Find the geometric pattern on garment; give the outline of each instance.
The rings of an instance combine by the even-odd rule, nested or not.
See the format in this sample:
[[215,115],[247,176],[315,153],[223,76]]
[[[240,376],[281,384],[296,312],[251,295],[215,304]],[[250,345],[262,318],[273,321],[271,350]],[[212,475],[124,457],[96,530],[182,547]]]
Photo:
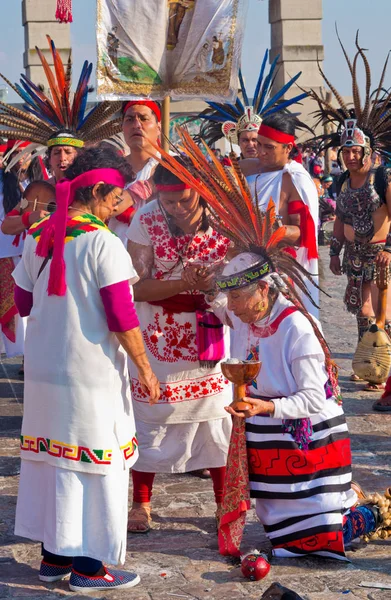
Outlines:
[[[161,404],[166,404],[170,403],[174,404],[186,401],[192,401],[201,399],[207,396],[210,397],[225,391],[229,382],[221,373],[204,376],[206,377],[193,378],[189,381],[178,381],[171,383],[164,383],[160,382],[160,390],[161,394],[158,403]],[[134,401],[147,403],[150,397],[142,390],[140,382],[136,378],[132,378],[132,397]]]
[[[112,450],[107,449],[103,450],[95,449],[91,449],[81,446],[72,445],[61,442],[40,437],[39,438],[23,435],[22,434],[20,447],[23,452],[33,452],[34,454],[47,453],[54,457],[68,459],[72,461],[105,465],[110,465],[112,460]],[[125,460],[129,460],[133,456],[138,444],[136,437],[135,437],[120,448]]]
[[290,434],[284,432],[281,420],[263,418],[253,419],[251,423],[246,422],[246,430],[251,496],[257,498],[257,513],[273,546],[273,554],[280,557],[297,556],[316,554],[345,560],[342,526],[342,511],[351,487],[351,457],[350,444],[345,416],[341,414],[327,418],[317,415],[311,417],[313,428],[313,438],[307,451],[300,450]]
[[[67,221],[66,233],[65,238],[65,244],[83,234],[100,230],[105,230],[109,231],[108,227],[99,219],[93,215],[88,214],[81,216],[77,216]],[[32,235],[36,242],[39,242],[43,228],[46,223],[50,218],[51,214],[31,226],[27,235]],[[113,235],[115,235],[112,231]]]

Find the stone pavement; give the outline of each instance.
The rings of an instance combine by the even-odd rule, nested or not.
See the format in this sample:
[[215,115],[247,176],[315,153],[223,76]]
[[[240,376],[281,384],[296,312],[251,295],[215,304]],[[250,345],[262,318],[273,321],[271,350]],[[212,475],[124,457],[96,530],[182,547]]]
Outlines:
[[[350,563],[315,558],[273,560],[270,574],[263,582],[250,582],[241,577],[240,569],[230,560],[219,556],[217,549],[213,498],[211,483],[188,475],[157,476],[153,499],[154,529],[146,535],[129,536],[126,567],[137,570],[143,582],[134,589],[122,592],[96,593],[91,597],[112,599],[129,598],[133,600],[258,600],[273,581],[277,581],[301,594],[306,600],[391,599],[391,591],[359,587],[361,581],[391,583],[391,542],[383,539],[349,552]],[[19,365],[17,359],[0,361],[0,598],[26,598],[52,600],[66,596],[82,598],[69,592],[67,583],[40,585],[37,576],[40,554],[39,545],[13,536],[13,525],[19,470],[18,443],[22,412],[23,385],[17,375]],[[376,395],[360,392],[360,386],[349,381],[350,363],[356,340],[355,320],[343,310],[341,301],[345,279],[332,277],[327,268],[326,249],[321,248],[325,269],[323,286],[332,297],[323,299],[322,319],[324,330],[341,370],[341,382],[352,440],[354,476],[367,491],[382,490],[391,484],[391,415],[376,414],[370,409]],[[269,548],[265,536],[252,511],[245,531],[243,550]]]

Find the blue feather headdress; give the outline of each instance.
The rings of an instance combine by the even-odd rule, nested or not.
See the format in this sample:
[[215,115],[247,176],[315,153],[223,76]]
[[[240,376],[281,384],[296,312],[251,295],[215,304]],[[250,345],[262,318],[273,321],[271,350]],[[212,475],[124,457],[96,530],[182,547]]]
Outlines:
[[[273,94],[272,89],[276,74],[279,55],[274,59],[266,75],[266,67],[270,51],[266,50],[263,59],[252,102],[250,100],[244,82],[242,72],[239,71],[240,90],[242,101],[238,95],[235,104],[220,104],[212,102],[208,103],[209,107],[196,117],[204,120],[199,137],[205,140],[208,144],[212,144],[225,135],[232,143],[237,143],[239,134],[244,131],[257,131],[263,119],[278,111],[286,111],[289,107],[308,96],[305,92],[286,100],[282,98],[300,76],[300,72],[290,79],[286,84]],[[300,128],[300,123],[297,119],[297,124]]]

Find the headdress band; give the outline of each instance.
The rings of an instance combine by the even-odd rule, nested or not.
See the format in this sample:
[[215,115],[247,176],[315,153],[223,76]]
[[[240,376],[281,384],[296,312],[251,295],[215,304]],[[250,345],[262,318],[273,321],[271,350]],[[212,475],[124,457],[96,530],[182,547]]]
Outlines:
[[258,135],[260,135],[270,139],[278,143],[286,144],[290,143],[294,144],[295,138],[293,135],[287,134],[278,130],[268,126],[262,123],[258,131]]
[[68,137],[60,137],[62,136],[58,137],[52,138],[48,140],[47,145],[48,147],[59,146],[70,146],[80,148],[84,147],[84,141],[81,140],[76,138]]
[[106,184],[113,185],[122,188],[125,186],[125,181],[119,170],[107,168],[109,169],[94,169],[84,173],[72,180],[64,179],[57,183],[56,188],[57,210],[46,223],[36,250],[37,255],[45,257],[48,256],[50,246],[53,238],[53,257],[51,261],[48,288],[48,295],[65,295],[66,291],[64,252],[66,225],[68,213],[68,208],[74,199],[76,190],[80,188],[92,186],[102,181]]
[[161,112],[159,106],[155,102],[147,100],[137,100],[135,101],[129,101],[125,106],[123,112],[124,115],[129,108],[136,105],[141,105],[146,106],[152,110],[152,111],[155,115],[159,123],[161,120]]
[[168,185],[162,184],[156,184],[156,187],[155,185],[157,191],[169,192],[173,192],[180,191],[187,189],[191,189],[191,186],[187,184],[183,183],[179,183],[177,184]]
[[249,268],[244,270],[222,278],[217,281],[217,286],[221,291],[226,292],[248,286],[265,277],[274,270],[270,262],[264,260]]

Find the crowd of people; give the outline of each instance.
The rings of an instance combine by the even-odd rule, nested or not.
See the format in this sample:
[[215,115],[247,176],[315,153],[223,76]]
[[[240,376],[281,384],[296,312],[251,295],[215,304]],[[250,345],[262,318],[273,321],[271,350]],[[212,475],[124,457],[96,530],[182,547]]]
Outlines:
[[[54,98],[37,103],[33,86],[30,99],[38,116],[10,107],[0,118],[22,140],[6,143],[1,173],[0,320],[7,355],[24,354],[24,412],[21,436],[21,471],[14,532],[43,545],[39,579],[48,583],[70,576],[69,589],[78,592],[132,587],[141,581],[136,573],[106,566],[125,563],[127,534],[145,534],[152,528],[151,505],[155,473],[210,472],[215,499],[220,553],[238,555],[246,510],[252,496],[275,557],[317,555],[344,560],[351,541],[385,527],[383,510],[351,480],[351,449],[337,373],[319,322],[318,229],[323,200],[335,213],[330,268],[336,274],[347,273],[346,307],[357,316],[359,339],[377,318],[376,276],[383,269],[387,277],[391,260],[391,195],[388,171],[373,159],[388,150],[391,119],[379,119],[378,100],[368,100],[366,111],[355,105],[356,114],[334,111],[311,91],[326,116],[339,126],[316,147],[297,148],[295,140],[300,121],[263,85],[263,97],[237,115],[230,105],[213,105],[214,116],[203,114],[214,133],[232,114],[228,137],[240,144],[240,158],[231,153],[224,164],[208,146],[204,155],[185,130],[180,131],[182,153],[167,153],[160,147],[161,117],[159,103],[146,99],[102,104],[85,116],[87,87],[85,79],[74,98],[81,106],[70,106],[65,82],[59,82],[58,98],[68,98],[59,111]],[[232,402],[232,387],[222,371],[222,362],[262,361],[261,372],[247,388],[244,409]],[[374,409],[391,412],[390,384]],[[107,140],[121,131],[128,150],[115,147]],[[325,173],[324,152],[331,148],[335,172]],[[133,501],[128,514],[129,469],[132,475]],[[336,183],[336,170],[345,168]],[[345,253],[342,266],[339,256],[343,246]]]

